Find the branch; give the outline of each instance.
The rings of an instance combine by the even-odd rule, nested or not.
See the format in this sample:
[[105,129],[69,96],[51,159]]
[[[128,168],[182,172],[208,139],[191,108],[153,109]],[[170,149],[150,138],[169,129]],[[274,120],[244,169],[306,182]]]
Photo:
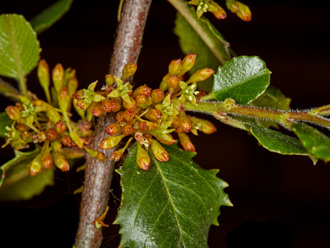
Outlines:
[[[109,194],[114,168],[114,162],[109,160],[103,163],[87,155],[87,167],[85,173],[84,189],[82,195],[80,215],[80,220],[75,243],[78,248],[95,248],[100,247],[102,240],[102,230],[95,227],[92,223],[97,218],[105,211],[109,198]],[[145,25],[151,2],[151,0],[126,0],[124,5],[120,24],[119,22],[117,37],[115,42],[114,49],[110,65],[110,73],[115,75],[120,78],[123,66],[129,62],[136,63],[141,49],[142,39]],[[115,122],[114,114],[106,114],[99,118],[97,124],[94,137],[90,148],[97,150],[101,140],[107,136],[105,130],[107,126]],[[117,147],[104,151],[108,158]]]

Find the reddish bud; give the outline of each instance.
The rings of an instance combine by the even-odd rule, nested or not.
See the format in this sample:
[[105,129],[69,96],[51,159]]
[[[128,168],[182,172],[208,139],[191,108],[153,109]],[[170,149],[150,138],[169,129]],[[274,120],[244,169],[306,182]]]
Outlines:
[[224,9],[215,2],[213,1],[212,0],[209,4],[208,9],[208,11],[213,13],[213,14],[216,18],[221,20],[226,18],[227,16],[227,15]]
[[46,136],[49,141],[52,141],[56,139],[57,133],[55,129],[50,128],[50,130],[49,128],[46,132]]
[[163,102],[164,96],[164,91],[163,91],[159,89],[156,89],[152,91],[151,96],[153,103],[155,103],[156,104],[161,102],[162,100]]
[[106,127],[106,133],[111,136],[115,136],[120,134],[122,130],[121,125],[117,122],[115,123],[110,125]]
[[136,98],[137,95],[141,95],[150,96],[152,89],[148,87],[145,85],[141,86],[140,86],[135,90],[134,91],[132,95],[133,98]]
[[104,99],[102,102],[102,110],[105,112],[110,112],[112,111],[112,107],[111,100],[109,99]]
[[38,156],[34,158],[30,165],[29,172],[31,176],[35,176],[40,172],[42,168],[42,164],[40,158],[40,156]]
[[62,148],[62,144],[57,140],[55,140],[51,142],[51,146],[53,151],[56,152],[62,151],[61,150]]
[[63,133],[66,129],[66,127],[64,123],[60,120],[55,124],[55,129],[58,134],[59,134]]
[[146,150],[142,148],[141,144],[137,143],[138,149],[137,148],[136,162],[140,169],[141,168],[143,170],[148,170],[151,161],[149,156]]
[[64,75],[64,70],[61,64],[57,64],[53,70],[52,73],[52,77],[54,86],[57,93],[61,90],[62,87],[64,82],[63,83]]
[[149,106],[148,99],[146,96],[141,94],[142,95],[137,95],[136,98],[135,97],[137,107],[140,108],[144,109],[148,107]]
[[123,135],[114,136],[110,136],[101,140],[99,147],[101,149],[106,150],[114,147],[119,144],[119,142],[126,136],[122,134]]
[[190,78],[187,82],[188,83],[203,81],[207,79],[212,75],[214,74],[214,70],[207,68],[203,68],[205,69],[201,69],[195,72]]
[[193,152],[197,151],[195,149],[195,147],[191,141],[189,137],[186,133],[178,133],[178,136],[181,144],[184,150]]
[[83,90],[81,89],[77,91],[72,95],[76,100],[77,98],[77,100],[82,98],[83,96]]
[[179,78],[177,76],[173,75],[171,75],[168,80],[167,82],[169,87],[174,89],[178,86],[179,82]]
[[118,162],[122,156],[125,150],[124,148],[121,148],[112,153],[111,157],[110,155],[110,160],[115,160],[113,161]]
[[192,127],[192,125],[190,121],[186,115],[184,114],[182,115],[181,115],[179,119],[180,125],[182,127],[183,131],[188,133],[188,131],[189,133]]
[[178,75],[180,72],[182,67],[182,63],[181,59],[176,59],[178,60],[172,60],[170,64],[169,65],[169,75]]
[[42,154],[41,157],[41,162],[44,168],[48,170],[49,169],[52,167],[53,163],[52,157],[49,152],[46,152]]
[[145,117],[149,120],[154,122],[158,121],[161,117],[162,115],[160,111],[161,110],[155,109],[149,109],[149,110],[145,115]]
[[131,96],[130,98],[130,99],[129,103],[128,101],[123,101],[123,106],[125,109],[129,109],[133,110],[136,109],[137,105],[135,99],[134,100]]
[[65,172],[70,170],[70,166],[68,162],[64,156],[60,153],[58,152],[54,152],[53,155],[54,162],[57,168],[58,168],[62,171]]
[[135,73],[137,69],[137,65],[134,63],[129,63],[125,65],[122,72],[122,79],[128,78],[129,77],[135,74]]
[[122,128],[122,133],[127,136],[128,135],[130,135],[134,133],[134,130],[132,125],[128,123],[126,123]]
[[116,118],[117,122],[120,122],[124,120],[124,111],[120,111],[116,114]]
[[62,136],[61,141],[62,144],[67,147],[71,147],[73,145],[73,141],[71,137],[67,135],[63,135],[65,136]]
[[160,134],[156,134],[154,135],[158,140],[159,141],[164,144],[167,145],[171,145],[176,143],[176,141],[172,136],[171,134],[167,133],[162,133]]
[[125,121],[128,122],[132,122],[135,116],[135,112],[132,110],[125,110],[124,112],[124,116],[123,116]]
[[186,56],[185,57],[182,62],[182,68],[180,74],[181,75],[182,75],[188,71],[192,68],[195,62],[196,56],[196,54],[190,54]]
[[113,112],[117,112],[121,109],[121,105],[119,101],[114,99],[111,99],[110,102],[111,108]]
[[160,143],[155,140],[152,140],[151,144],[151,148],[154,155],[156,159],[162,162],[165,162],[169,160],[169,155],[167,151],[165,149]]
[[17,106],[13,106],[11,105],[7,107],[6,108],[5,110],[10,119],[15,120],[13,121],[18,121],[21,117],[21,111]]
[[252,14],[248,6],[240,2],[236,1],[239,7],[239,9],[236,13],[237,16],[242,20],[247,22],[251,21],[252,17]]
[[96,103],[95,103],[93,107],[91,109],[91,113],[96,117],[100,117],[103,113],[102,103],[100,102]]

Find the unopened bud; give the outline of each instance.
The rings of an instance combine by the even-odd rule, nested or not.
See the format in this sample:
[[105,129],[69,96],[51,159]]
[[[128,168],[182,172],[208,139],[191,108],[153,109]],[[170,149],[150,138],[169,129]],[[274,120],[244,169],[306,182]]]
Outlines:
[[135,112],[132,110],[125,110],[124,112],[124,116],[123,116],[125,121],[128,122],[132,122],[135,116]]
[[137,107],[140,108],[144,109],[148,107],[149,105],[148,101],[147,96],[140,94],[141,95],[137,95],[135,99],[136,101]]
[[112,74],[107,74],[105,77],[105,81],[107,85],[111,86],[114,82],[114,79]]
[[221,20],[226,18],[227,16],[227,15],[224,9],[215,2],[213,1],[212,0],[209,4],[208,9],[209,12],[213,12],[212,13],[216,18]]
[[169,160],[169,155],[168,153],[165,149],[158,141],[154,140],[152,140],[151,144],[151,148],[154,155],[156,159],[162,162],[165,162]]
[[41,154],[41,161],[44,168],[48,170],[49,169],[52,167],[53,162],[52,157],[49,152],[44,152],[46,153]]
[[63,137],[62,135],[61,142],[62,144],[67,147],[71,147],[73,144],[72,138],[70,136],[66,135],[64,135]]
[[13,106],[11,105],[7,107],[6,108],[5,110],[10,119],[15,120],[13,121],[17,121],[20,120],[21,116],[21,111],[17,106]]
[[40,132],[39,131],[37,135],[38,137],[38,142],[40,143],[44,142],[47,138],[46,134],[44,133],[46,132],[41,131]]
[[40,158],[40,156],[36,156],[38,157],[35,157],[32,161],[30,165],[29,172],[31,176],[35,176],[40,172],[42,168],[42,164]]
[[50,95],[49,88],[50,82],[49,67],[45,60],[40,60],[38,66],[38,70],[37,72],[39,81],[46,95],[47,101],[50,102]]
[[82,98],[83,96],[83,90],[81,89],[77,91],[72,95],[73,97],[73,98],[77,99],[77,100]]
[[192,125],[190,121],[186,115],[184,114],[182,114],[179,119],[180,125],[182,127],[183,131],[187,133],[191,131]]
[[64,156],[63,154],[62,156],[62,154],[58,152],[54,152],[53,155],[54,163],[58,169],[59,168],[61,171],[65,172],[70,170],[70,166],[68,162]]
[[107,98],[103,100],[102,103],[102,110],[105,112],[110,112],[112,111],[112,107],[111,100]]
[[75,76],[71,78],[70,78],[67,85],[68,90],[69,94],[70,97],[74,96],[73,95],[76,91],[78,87],[78,81],[76,77]]
[[114,99],[111,99],[108,104],[109,104],[110,107],[113,112],[117,112],[121,109],[121,105],[119,101]]
[[64,83],[64,70],[61,64],[57,64],[53,70],[52,72],[52,76],[53,82],[55,89],[56,92],[59,93]]
[[177,76],[173,75],[171,75],[168,80],[167,82],[169,87],[174,89],[178,86],[179,82],[179,78]]
[[195,147],[191,141],[189,137],[186,133],[178,133],[179,140],[184,150],[193,152],[197,151],[195,149]]
[[123,101],[123,104],[124,108],[133,110],[136,109],[137,105],[135,99],[134,100],[131,96],[130,98],[130,102],[126,101]]
[[150,165],[151,160],[146,150],[142,147],[140,143],[137,143],[138,148],[137,149],[136,162],[140,169],[141,168],[143,170],[148,170]]
[[61,141],[55,140],[51,142],[51,147],[54,152],[58,152],[61,151],[62,147],[62,144],[59,142]]
[[228,9],[229,10],[233,13],[235,13],[239,10],[239,6],[237,2],[238,1],[232,0],[226,0],[226,6]]
[[66,127],[64,123],[60,120],[55,124],[55,129],[58,134],[59,134],[63,133],[66,129]]
[[140,86],[135,90],[134,91],[132,95],[133,98],[136,98],[137,95],[141,95],[150,96],[150,95],[152,91],[153,90],[145,85],[142,86]]
[[120,122],[124,120],[124,111],[120,111],[116,114],[116,118],[117,122]]
[[251,11],[248,6],[240,2],[236,1],[239,7],[239,9],[236,13],[237,16],[242,20],[247,22],[251,21],[252,17],[252,15]]
[[169,76],[169,74],[166,74],[162,79],[162,80],[159,87],[160,90],[165,91],[168,89],[168,85],[167,83]]
[[91,109],[91,113],[96,117],[100,117],[104,112],[102,107],[102,103],[100,102],[96,102],[98,103],[95,103]]
[[121,148],[112,153],[111,157],[110,155],[110,160],[115,160],[113,161],[118,162],[122,156],[125,150],[126,150],[125,148]]
[[135,74],[135,73],[137,69],[137,64],[133,63],[129,63],[125,65],[122,72],[122,79],[125,79]]
[[101,140],[99,147],[101,149],[106,150],[114,147],[119,144],[119,142],[126,136],[122,134],[123,135],[114,136],[110,136],[105,138]]
[[161,111],[160,111],[157,109],[149,109],[149,110],[145,115],[145,117],[149,120],[154,122],[158,121],[161,118],[162,114],[161,116]]
[[60,108],[62,112],[63,113],[64,113],[68,112],[70,105],[71,104],[69,92],[67,87],[62,87],[59,92],[58,95],[58,103]]
[[16,123],[15,125],[15,129],[21,132],[27,131],[31,129],[27,126],[21,123]]
[[195,72],[190,78],[187,82],[187,83],[191,83],[196,82],[203,81],[209,78],[210,76],[214,74],[214,70],[207,68],[203,68],[205,69],[201,69]]
[[176,141],[172,136],[171,134],[167,133],[162,133],[160,134],[154,134],[154,135],[158,140],[159,141],[164,144],[167,145],[171,145],[176,143]]
[[180,72],[182,68],[182,63],[181,59],[176,59],[178,60],[172,60],[170,64],[169,65],[169,75],[178,75]]
[[73,105],[75,110],[78,114],[84,121],[85,117],[85,112],[82,108],[78,107],[77,103],[78,101],[82,101],[83,103],[83,99],[78,100],[75,98],[73,98],[72,101],[73,101]]
[[193,66],[195,64],[196,54],[190,54],[186,56],[185,57],[182,62],[182,68],[180,74],[181,75],[182,75],[190,70]]
[[85,149],[92,157],[97,159],[102,162],[103,162],[107,160],[107,157],[101,152],[94,150],[90,149],[89,150],[86,146]]
[[106,127],[106,133],[111,136],[115,136],[120,134],[122,130],[121,125],[117,122],[115,123],[114,123]]
[[134,133],[134,130],[132,125],[128,123],[126,123],[122,128],[122,132],[125,136],[130,135]]
[[152,99],[153,103],[155,103],[156,104],[161,102],[162,100],[163,102],[164,96],[164,91],[163,91],[159,89],[154,89],[151,94]]
[[217,130],[213,123],[207,120],[205,120],[201,119],[201,125],[200,129],[203,133],[207,134],[211,134],[217,131]]

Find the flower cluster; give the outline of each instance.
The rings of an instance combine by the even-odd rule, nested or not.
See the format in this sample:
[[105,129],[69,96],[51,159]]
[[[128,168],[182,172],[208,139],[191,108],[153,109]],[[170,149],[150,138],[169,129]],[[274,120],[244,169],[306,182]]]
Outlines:
[[44,90],[47,101],[43,101],[31,93],[28,97],[20,95],[17,98],[18,102],[14,105],[11,105],[6,108],[6,112],[10,119],[13,121],[11,127],[6,127],[7,131],[6,135],[7,137],[5,145],[10,145],[16,150],[21,150],[35,145],[40,150],[40,154],[33,159],[29,166],[30,174],[34,176],[44,169],[50,169],[54,163],[57,167],[63,171],[68,171],[70,167],[68,160],[84,156],[81,148],[85,147],[92,133],[91,127],[91,123],[84,118],[76,123],[70,119],[70,112],[73,93],[77,90],[78,82],[75,75],[75,71],[70,68],[64,70],[61,64],[57,64],[52,73],[53,86],[50,85],[50,77],[49,68],[45,60],[40,60],[38,67],[38,77],[41,85]]
[[[172,135],[172,131],[177,133],[181,144],[184,149],[190,151],[195,151],[195,148],[190,139],[187,133],[191,132],[196,135],[198,130],[208,134],[213,133],[216,129],[213,124],[209,121],[187,115],[183,107],[183,102],[189,101],[197,106],[199,92],[196,90],[197,86],[197,82],[202,81],[210,77],[215,72],[210,69],[203,69],[196,71],[185,83],[184,78],[184,74],[192,68],[195,62],[196,55],[192,54],[187,56],[183,59],[173,60],[169,65],[168,73],[163,78],[159,88],[153,90],[144,84],[133,91],[132,86],[127,79],[134,74],[137,68],[135,64],[127,64],[123,69],[122,78],[111,75],[106,76],[106,82],[101,91],[94,92],[96,82],[92,83],[87,89],[79,90],[74,94],[74,105],[80,109],[89,111],[93,114],[98,117],[105,112],[112,112],[115,114],[116,122],[106,127],[106,132],[109,136],[103,139],[100,143],[99,148],[105,150],[113,148],[123,140],[127,143],[121,148],[112,153],[110,159],[116,161],[120,159],[132,140],[134,139],[137,143],[138,148],[136,160],[138,166],[144,170],[148,170],[150,163],[150,158],[147,152],[150,148],[157,160],[165,162],[170,158],[162,144],[169,145],[176,143]],[[91,155],[97,158],[102,156],[100,152],[94,151]]]

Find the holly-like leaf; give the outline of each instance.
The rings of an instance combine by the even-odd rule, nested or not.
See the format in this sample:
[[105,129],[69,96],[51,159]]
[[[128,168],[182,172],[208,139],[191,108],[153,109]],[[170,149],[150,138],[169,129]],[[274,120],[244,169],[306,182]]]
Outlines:
[[176,145],[165,147],[169,154],[169,161],[165,162],[158,162],[150,152],[151,160],[149,171],[142,171],[136,164],[136,160],[137,146],[133,148],[125,161],[124,165],[120,168],[118,172],[121,176],[122,194],[122,205],[115,223],[121,225],[120,232],[122,236],[121,245],[123,247],[208,247],[207,243],[208,231],[211,224],[218,225],[219,210],[220,206],[231,206],[231,202],[223,190],[228,184],[215,176],[219,170],[212,170],[208,171],[201,168],[191,160],[195,153],[181,151]]
[[29,23],[25,20],[23,16],[15,14],[4,14],[0,16],[0,75],[21,80],[23,82],[25,76],[36,66],[38,61],[40,52],[39,43],[37,39],[36,34]]
[[298,123],[294,125],[293,124],[292,129],[301,141],[303,145],[310,153],[318,158],[319,158],[326,161],[330,161],[330,138],[325,135],[316,129],[304,123]]
[[34,151],[26,152],[15,151],[15,158],[9,161],[5,164],[1,166],[0,170],[2,175],[0,185],[0,200],[9,201],[27,200],[38,194],[42,193],[45,187],[49,185],[53,185],[54,173],[54,168],[48,169],[50,170],[45,170],[32,178],[29,174],[29,169],[27,165],[38,155],[40,151],[39,149],[35,149]]
[[7,133],[6,126],[12,127],[11,126],[13,122],[14,121],[10,119],[6,112],[2,112],[1,114],[0,112],[0,137],[4,138],[8,137],[5,134]]
[[238,104],[247,104],[258,98],[258,97],[264,93],[268,86],[270,81],[270,72],[267,68],[264,61],[256,56],[239,56],[241,57],[236,57],[229,61],[219,68],[217,72],[214,76],[214,83],[212,97],[220,101],[230,98],[234,99]]
[[30,22],[34,30],[38,33],[40,33],[44,31],[50,27],[62,17],[70,8],[73,1],[74,0],[59,0],[53,4],[36,16],[31,19]]
[[[191,25],[182,15],[178,13],[175,23],[175,27],[174,32],[179,37],[179,41],[182,51],[186,54],[197,54],[196,62],[194,66],[190,71],[191,75],[198,70],[204,68],[209,68],[215,70],[222,64],[230,59],[230,55],[229,44],[210,22],[205,18],[201,17],[198,21],[195,14],[192,9],[191,11],[192,15],[191,16],[192,21],[195,23],[194,27],[197,28],[198,26],[198,33]],[[208,91],[208,92],[212,90],[213,80],[210,78],[198,84],[198,88],[202,90]]]
[[299,139],[292,137],[280,132],[259,126],[251,124],[247,124],[249,127],[252,134],[259,142],[263,147],[272,152],[273,152],[285,155],[299,155],[310,156],[306,149],[299,140]]

